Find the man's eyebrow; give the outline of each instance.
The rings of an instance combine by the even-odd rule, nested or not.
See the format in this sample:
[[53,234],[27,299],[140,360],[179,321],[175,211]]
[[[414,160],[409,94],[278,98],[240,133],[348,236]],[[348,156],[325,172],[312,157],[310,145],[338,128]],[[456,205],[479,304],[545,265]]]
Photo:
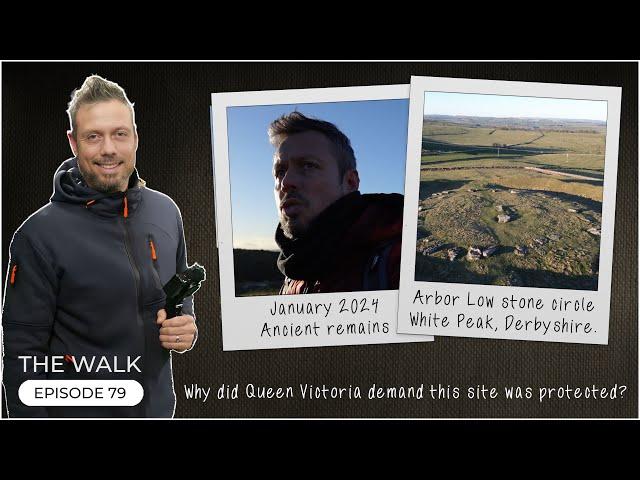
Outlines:
[[305,155],[301,155],[290,157],[287,161],[297,162],[295,161],[313,160],[320,162],[321,160],[320,158],[312,154],[303,154]]
[[[91,128],[84,131],[80,131],[81,134],[96,133],[100,133],[105,130],[97,127],[95,128]],[[107,130],[113,131],[117,131],[122,130],[132,131],[132,128],[129,127],[125,125],[121,125]]]

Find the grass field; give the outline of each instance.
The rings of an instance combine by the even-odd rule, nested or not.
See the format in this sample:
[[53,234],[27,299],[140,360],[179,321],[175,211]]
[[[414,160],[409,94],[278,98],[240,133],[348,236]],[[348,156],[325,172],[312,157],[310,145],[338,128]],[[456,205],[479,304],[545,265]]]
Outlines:
[[[597,290],[599,253],[604,164],[605,130],[601,125],[573,127],[556,122],[555,130],[535,128],[498,128],[488,125],[432,121],[425,119],[423,131],[417,250],[415,278],[419,281],[431,281]],[[491,245],[499,246],[493,255],[470,261],[465,255],[471,246],[485,248]],[[447,251],[455,246],[463,248],[461,256],[451,262],[448,257]],[[498,215],[508,214],[511,220],[506,223],[498,223]],[[516,255],[516,246],[525,247],[523,255]],[[524,167],[542,168],[546,173],[530,170]],[[424,254],[425,248],[441,245],[440,249],[431,249]]]

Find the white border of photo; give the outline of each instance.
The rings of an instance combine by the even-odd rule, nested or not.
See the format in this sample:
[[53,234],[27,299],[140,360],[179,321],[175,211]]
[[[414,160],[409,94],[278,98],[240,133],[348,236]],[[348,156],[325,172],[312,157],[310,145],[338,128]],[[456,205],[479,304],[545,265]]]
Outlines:
[[[412,76],[411,86],[405,190],[404,223],[398,317],[398,333],[464,337],[595,344],[607,344],[608,336],[618,153],[621,99],[621,87],[592,86]],[[607,123],[598,291],[591,291],[529,287],[501,286],[415,281],[416,244],[425,92],[467,93],[607,101]],[[493,307],[479,306],[479,298],[494,298]],[[508,299],[504,308],[503,297]],[[592,309],[588,311],[589,301]]]
[[[433,337],[397,334],[396,329],[398,291],[392,290],[367,292],[321,293],[306,295],[288,295],[236,297],[234,280],[232,214],[227,121],[227,107],[290,104],[303,104],[327,102],[350,102],[409,98],[409,85],[386,85],[379,86],[349,87],[225,93],[212,93],[211,99],[212,105],[211,120],[215,193],[216,235],[219,259],[220,281],[220,297],[224,351],[369,344],[379,344],[433,341]],[[280,317],[269,312],[277,304],[331,304],[331,310],[326,316],[324,307],[319,315],[295,314]],[[346,330],[345,324],[355,322],[366,326],[387,324],[387,333],[380,330],[371,334],[336,333],[340,324]],[[280,325],[280,335],[271,337],[262,334],[265,323],[269,326]],[[356,304],[357,313],[353,314],[350,308]],[[285,328],[290,335],[281,335]],[[328,325],[335,325],[330,331]]]

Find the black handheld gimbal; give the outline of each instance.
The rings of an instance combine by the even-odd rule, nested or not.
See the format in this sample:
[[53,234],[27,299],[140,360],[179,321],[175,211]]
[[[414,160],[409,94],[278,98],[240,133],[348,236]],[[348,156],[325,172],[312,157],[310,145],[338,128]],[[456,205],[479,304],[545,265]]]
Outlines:
[[167,298],[166,299],[165,309],[167,314],[167,318],[171,318],[180,315],[184,299],[193,294],[200,288],[201,284],[206,278],[206,272],[203,266],[197,263],[195,263],[184,272],[174,275],[163,288]]

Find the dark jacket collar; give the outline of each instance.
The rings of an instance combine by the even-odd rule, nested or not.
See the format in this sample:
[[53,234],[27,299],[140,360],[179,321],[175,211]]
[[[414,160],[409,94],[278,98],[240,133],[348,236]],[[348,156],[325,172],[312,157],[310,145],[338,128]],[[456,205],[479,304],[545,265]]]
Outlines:
[[401,238],[402,222],[403,196],[398,194],[370,194],[362,195],[357,191],[342,197],[327,208],[316,218],[303,238],[290,239],[285,236],[280,225],[276,228],[275,240],[281,250],[277,263],[279,269],[286,277],[301,280],[317,280],[338,269],[345,263],[350,262],[393,239]]
[[140,178],[135,168],[129,180],[129,184],[127,192],[103,193],[99,192],[88,186],[82,177],[77,162],[77,158],[73,157],[63,162],[54,175],[54,191],[50,200],[54,202],[70,203],[84,206],[93,213],[106,217],[127,216],[133,215],[140,204],[141,196],[141,191],[145,186],[145,182]]

